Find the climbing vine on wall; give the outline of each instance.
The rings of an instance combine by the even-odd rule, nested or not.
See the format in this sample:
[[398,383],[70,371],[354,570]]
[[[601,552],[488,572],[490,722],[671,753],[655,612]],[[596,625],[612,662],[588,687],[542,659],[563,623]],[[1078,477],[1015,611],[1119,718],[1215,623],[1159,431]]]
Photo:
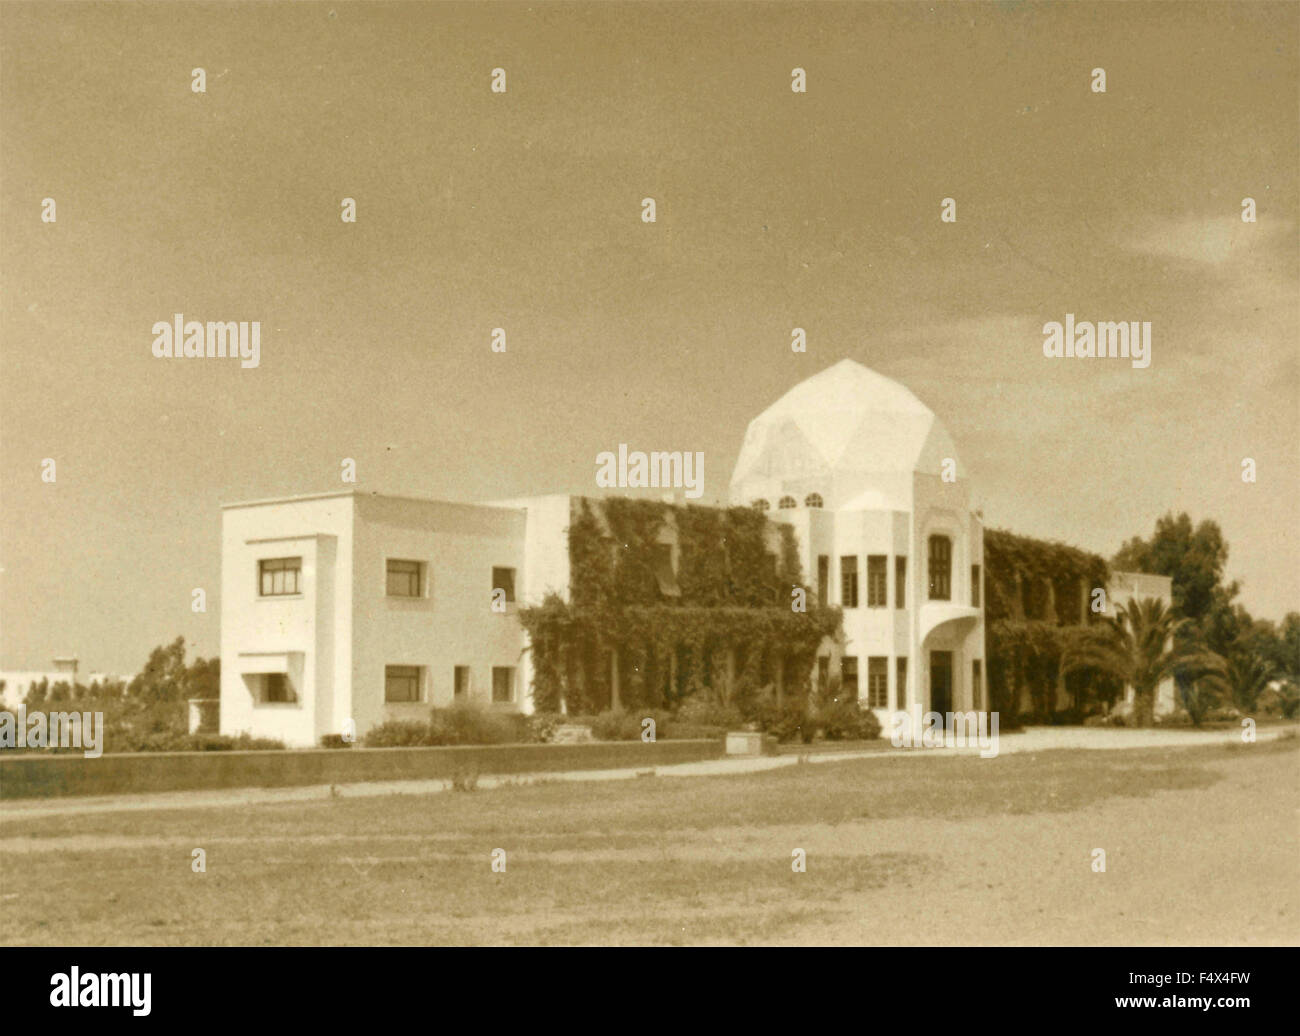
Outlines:
[[1011,719],[1021,712],[1022,690],[1029,690],[1030,716],[1045,721],[1054,710],[1058,682],[1076,704],[1094,683],[1088,673],[1073,674],[1061,682],[1059,667],[1062,650],[1094,617],[1089,607],[1093,589],[1106,586],[1110,573],[1103,557],[1057,542],[1045,541],[990,528],[984,535],[985,581],[985,608],[989,681],[993,707]]
[[[534,664],[534,702],[540,711],[592,712],[609,705],[613,697],[609,652],[617,651],[620,704],[663,708],[696,693],[739,704],[762,687],[776,684],[792,694],[804,694],[819,644],[840,631],[840,609],[819,607],[815,593],[803,584],[794,531],[749,508],[721,509],[612,497],[576,500],[569,527],[570,601],[551,594],[541,605],[520,610],[520,618],[531,639]],[[675,573],[667,563],[669,543],[677,544]],[[794,590],[803,590],[803,612],[793,609]]]

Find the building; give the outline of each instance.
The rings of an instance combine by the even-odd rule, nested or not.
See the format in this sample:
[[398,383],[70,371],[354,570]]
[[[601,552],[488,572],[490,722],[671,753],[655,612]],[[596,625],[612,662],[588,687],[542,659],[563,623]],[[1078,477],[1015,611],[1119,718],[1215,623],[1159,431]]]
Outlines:
[[75,684],[82,681],[86,686],[130,679],[102,672],[91,672],[82,678],[79,673],[79,659],[75,656],[60,656],[52,660],[53,669],[41,671],[0,671],[0,706],[8,708],[15,707],[26,699],[33,685],[45,681],[52,687],[57,683]]
[[[570,575],[567,530],[580,498],[562,494],[470,505],[344,491],[228,505],[223,509],[220,731],[229,734],[245,731],[304,747],[354,725],[358,735],[386,720],[424,718],[429,707],[470,700],[501,709],[530,710],[531,660],[516,609],[553,593],[568,600]],[[833,673],[841,674],[843,691],[884,718],[913,702],[937,711],[985,709],[982,529],[956,449],[939,420],[909,390],[847,359],[800,384],[751,421],[731,483],[730,502],[765,509],[770,519],[793,528],[807,579],[825,603],[844,607],[844,638],[819,652],[815,677],[824,687]]]
[[844,642],[827,645],[818,660],[820,682],[839,671],[845,691],[873,709],[887,730],[887,714],[919,703],[923,711],[986,710],[984,621],[982,601],[983,531],[965,469],[939,418],[905,387],[851,360],[845,360],[796,386],[751,422],[730,484],[731,503],[755,506],[795,528],[804,567],[822,600],[843,609]]
[[[1106,590],[1108,611],[1113,614],[1116,606],[1144,599],[1153,599],[1163,603],[1166,609],[1173,609],[1172,579],[1168,576],[1122,571],[1112,571]],[[1179,707],[1173,678],[1167,678],[1158,685],[1154,703],[1154,715],[1159,716],[1169,715]],[[1124,701],[1126,709],[1132,709],[1135,699],[1135,688],[1126,684]]]

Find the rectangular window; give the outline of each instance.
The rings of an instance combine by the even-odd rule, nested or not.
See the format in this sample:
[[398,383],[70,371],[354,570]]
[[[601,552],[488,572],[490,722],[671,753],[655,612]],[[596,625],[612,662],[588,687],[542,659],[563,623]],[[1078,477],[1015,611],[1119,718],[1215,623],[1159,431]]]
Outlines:
[[872,708],[888,708],[888,657],[872,656],[868,660],[868,706]]
[[841,700],[856,701],[859,693],[858,680],[858,659],[853,656],[843,656],[841,660],[841,681],[842,687]]
[[388,596],[409,597],[421,597],[423,590],[422,563],[414,561],[388,559],[386,563],[386,592]]
[[896,707],[901,710],[905,710],[907,706],[907,683],[908,661],[907,656],[901,656],[896,659]]
[[818,602],[820,606],[827,607],[829,599],[830,560],[828,555],[819,555],[818,560]]
[[290,558],[264,559],[259,561],[259,596],[276,596],[295,595],[301,592],[301,556]]
[[971,605],[974,607],[980,607],[981,595],[981,567],[978,565],[971,565]]
[[506,602],[511,603],[515,602],[515,579],[516,569],[507,567],[493,567],[492,576],[493,597],[496,597],[495,590],[500,589],[504,591],[504,598]]
[[494,703],[505,703],[514,701],[515,687],[515,667],[493,667],[493,688],[492,699]]
[[468,698],[470,689],[470,668],[467,666],[454,666],[454,697],[458,700],[463,700]]
[[951,600],[951,542],[948,537],[938,535],[929,537],[929,599],[934,600]]
[[264,690],[264,701],[268,703],[291,703],[296,701],[296,696],[293,692],[286,674],[280,673],[266,673],[265,677]]
[[887,606],[887,557],[882,555],[869,555],[867,559],[867,607],[874,607],[883,608]]
[[826,656],[822,656],[818,658],[818,687],[820,691],[825,691],[828,685],[829,679],[829,665],[830,659]]
[[906,595],[907,561],[906,556],[895,556],[895,589],[896,607],[900,609],[905,608]]
[[391,703],[420,702],[420,668],[409,666],[385,666],[385,701]]
[[975,711],[981,711],[983,708],[982,697],[982,665],[981,660],[977,659],[972,661],[972,691],[973,707]]
[[654,547],[654,571],[660,594],[665,597],[681,597],[681,591],[677,581],[672,561],[672,544],[656,543]]
[[856,556],[841,556],[841,605],[845,608],[858,608],[858,573]]

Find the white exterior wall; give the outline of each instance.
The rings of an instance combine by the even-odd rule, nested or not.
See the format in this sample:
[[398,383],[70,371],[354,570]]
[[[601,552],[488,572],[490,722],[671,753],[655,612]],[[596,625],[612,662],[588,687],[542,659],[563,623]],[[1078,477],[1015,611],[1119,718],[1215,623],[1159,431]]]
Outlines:
[[[339,730],[338,702],[347,700],[351,653],[352,615],[346,603],[351,597],[354,496],[341,494],[231,506],[223,509],[220,732],[224,734],[250,733],[255,736],[277,738],[292,746],[316,745],[322,735]],[[259,559],[302,557],[301,594],[282,597],[261,597],[258,584]],[[272,671],[286,671],[298,699],[291,703],[256,702],[248,675]]]
[[[491,707],[493,666],[516,667],[514,702],[493,707],[527,709],[527,687],[522,670],[523,634],[516,615],[518,604],[509,604],[505,613],[492,611],[492,568],[501,566],[516,569],[516,602],[527,596],[524,510],[377,496],[358,496],[353,579],[354,627],[350,711],[359,735],[385,720],[427,719],[430,706],[448,707],[454,702],[454,667],[469,666],[471,675],[470,696],[475,703]],[[425,596],[417,599],[386,596],[386,561],[390,559],[420,561],[424,566]],[[420,703],[387,703],[384,699],[384,671],[389,664],[422,667]]]

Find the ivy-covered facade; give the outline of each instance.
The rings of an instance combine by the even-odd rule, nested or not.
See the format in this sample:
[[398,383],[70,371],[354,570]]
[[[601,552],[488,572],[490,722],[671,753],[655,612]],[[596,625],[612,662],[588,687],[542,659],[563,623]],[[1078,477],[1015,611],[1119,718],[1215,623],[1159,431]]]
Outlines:
[[749,705],[763,693],[775,700],[808,694],[818,648],[840,630],[839,610],[819,604],[815,591],[805,584],[793,532],[751,508],[717,508],[615,497],[597,499],[573,497],[567,534],[569,575],[566,593],[551,590],[540,604],[520,609],[519,617],[530,642],[533,709],[586,714],[612,708],[672,708],[688,696],[705,694],[722,704]]

